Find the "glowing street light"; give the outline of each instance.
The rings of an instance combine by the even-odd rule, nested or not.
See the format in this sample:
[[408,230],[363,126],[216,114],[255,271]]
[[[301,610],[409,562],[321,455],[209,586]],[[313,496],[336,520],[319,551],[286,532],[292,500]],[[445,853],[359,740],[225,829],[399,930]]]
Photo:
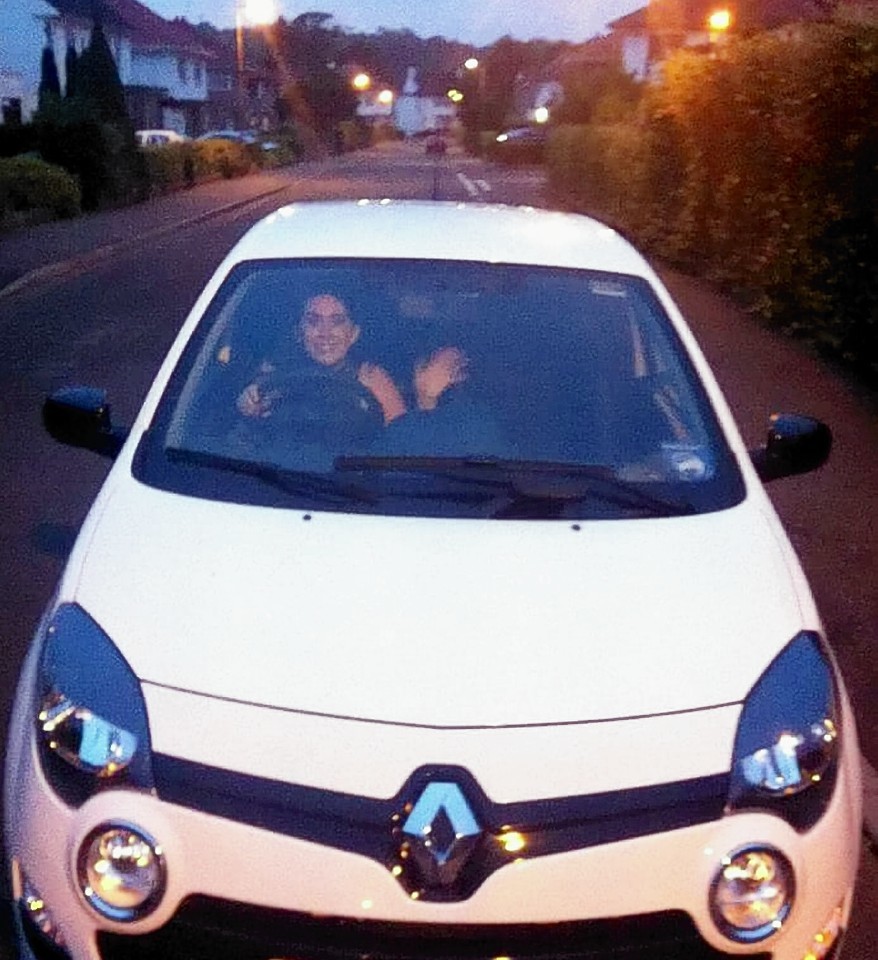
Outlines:
[[711,12],[707,19],[707,24],[709,31],[709,42],[711,50],[711,56],[715,58],[718,54],[720,46],[725,43],[732,23],[732,15],[730,9],[726,8],[718,8]]
[[371,77],[367,74],[363,72],[360,72],[353,77],[352,81],[352,85],[355,90],[363,92],[367,90],[371,87]]
[[533,116],[536,123],[541,124],[547,123],[550,117],[550,112],[547,106],[536,107],[534,111]]
[[728,31],[731,25],[732,20],[731,11],[727,8],[721,8],[713,11],[708,18],[708,25],[712,34],[719,34]]
[[378,102],[384,106],[388,106],[392,104],[394,100],[394,94],[392,90],[388,89],[384,89],[379,92],[377,98]]
[[278,18],[277,0],[244,0],[239,5],[242,10],[243,19],[249,26],[268,26]]
[[237,107],[239,127],[242,118],[244,94],[244,79],[245,59],[244,32],[245,26],[267,26],[276,21],[278,17],[277,0],[236,0],[235,15]]

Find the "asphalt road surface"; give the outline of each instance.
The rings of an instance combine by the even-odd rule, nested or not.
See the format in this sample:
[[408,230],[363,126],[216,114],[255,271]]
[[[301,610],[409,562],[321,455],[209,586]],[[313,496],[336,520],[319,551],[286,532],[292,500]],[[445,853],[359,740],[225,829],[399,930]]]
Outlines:
[[[108,466],[97,456],[56,445],[41,430],[39,411],[44,394],[63,384],[86,383],[107,387],[117,419],[131,420],[163,355],[201,287],[228,248],[255,219],[287,200],[372,196],[414,197],[543,204],[542,180],[537,172],[500,170],[471,159],[449,157],[440,162],[414,154],[373,157],[362,153],[306,169],[285,193],[126,250],[0,301],[0,487],[3,491],[0,538],[4,546],[0,563],[0,634],[7,645],[0,666],[0,735],[4,735],[16,673],[35,621],[50,594],[72,540]],[[878,688],[878,660],[872,655],[878,635],[878,556],[874,509],[878,496],[878,399],[790,342],[765,331],[708,286],[665,269],[664,276],[710,359],[751,446],[762,441],[770,411],[805,411],[832,425],[836,443],[830,463],[817,473],[772,484],[769,490],[802,558],[848,684],[857,717],[863,753],[877,766],[878,732],[872,710]],[[878,955],[878,922],[869,906],[878,900],[878,860],[868,853],[863,860],[855,923],[849,938],[846,960],[871,960]]]

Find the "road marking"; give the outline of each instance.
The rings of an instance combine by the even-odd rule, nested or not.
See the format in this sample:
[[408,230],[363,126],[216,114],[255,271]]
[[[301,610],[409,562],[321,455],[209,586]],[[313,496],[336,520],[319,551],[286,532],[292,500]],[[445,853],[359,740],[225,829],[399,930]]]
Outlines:
[[484,194],[490,193],[492,188],[488,182],[483,179],[470,180],[463,172],[457,172],[456,177],[463,187],[471,197],[477,198]]
[[459,181],[469,195],[474,197],[478,195],[479,191],[475,183],[469,179],[466,175],[459,171],[456,175]]

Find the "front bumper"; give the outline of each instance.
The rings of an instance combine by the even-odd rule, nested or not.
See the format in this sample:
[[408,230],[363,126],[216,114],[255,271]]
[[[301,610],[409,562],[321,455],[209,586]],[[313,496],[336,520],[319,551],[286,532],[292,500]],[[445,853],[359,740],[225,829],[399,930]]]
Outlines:
[[[486,875],[468,896],[453,902],[427,902],[406,889],[385,863],[343,843],[329,844],[184,805],[155,795],[120,789],[100,793],[75,810],[65,805],[45,782],[30,729],[12,736],[7,760],[6,843],[13,865],[14,895],[20,898],[25,878],[44,900],[64,938],[64,951],[58,954],[37,936],[31,940],[37,960],[160,960],[266,960],[295,957],[299,960],[352,960],[366,956],[396,960],[415,955],[437,958],[557,957],[638,960],[716,960],[730,956],[807,960],[816,934],[834,919],[842,928],[847,924],[859,856],[861,811],[859,756],[855,737],[845,737],[835,794],[826,813],[813,829],[801,835],[775,816],[751,811],[535,856],[512,859]],[[100,918],[88,907],[76,884],[75,860],[81,842],[99,823],[121,821],[139,826],[161,842],[167,865],[167,890],[155,911],[137,922],[122,925]],[[794,907],[784,929],[760,944],[738,945],[724,938],[711,919],[707,893],[723,855],[752,843],[770,844],[785,854],[795,870],[797,891]]]

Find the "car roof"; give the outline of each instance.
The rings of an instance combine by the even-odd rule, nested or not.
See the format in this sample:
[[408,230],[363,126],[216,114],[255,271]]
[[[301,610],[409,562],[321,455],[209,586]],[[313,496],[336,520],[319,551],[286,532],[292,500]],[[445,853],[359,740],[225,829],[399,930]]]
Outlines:
[[599,270],[653,278],[645,258],[614,230],[594,219],[581,215],[530,207],[480,203],[383,199],[379,200],[295,202],[276,211],[249,229],[229,255],[230,262],[280,258],[361,258],[426,259],[527,264]]

